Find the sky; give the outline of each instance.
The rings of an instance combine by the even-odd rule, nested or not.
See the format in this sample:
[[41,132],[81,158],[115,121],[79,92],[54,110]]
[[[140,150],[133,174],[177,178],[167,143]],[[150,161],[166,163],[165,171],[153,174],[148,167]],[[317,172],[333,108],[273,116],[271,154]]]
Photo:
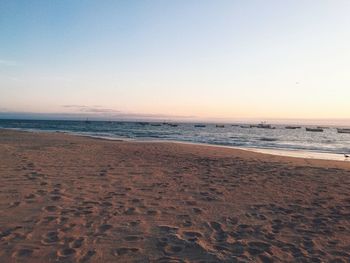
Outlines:
[[248,0],[227,0],[112,1],[36,0],[32,1],[0,0],[0,116],[70,116],[102,116],[106,118],[151,118],[192,120],[283,119],[350,119],[350,0],[311,1],[299,0]]

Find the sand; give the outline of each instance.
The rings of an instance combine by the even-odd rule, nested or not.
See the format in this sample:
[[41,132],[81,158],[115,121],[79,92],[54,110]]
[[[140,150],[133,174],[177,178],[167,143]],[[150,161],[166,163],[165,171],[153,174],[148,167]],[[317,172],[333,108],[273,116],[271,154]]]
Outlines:
[[205,146],[155,142],[144,143],[101,140],[58,133],[35,133],[0,130],[0,262],[350,262],[350,162],[315,160],[275,156],[239,150]]

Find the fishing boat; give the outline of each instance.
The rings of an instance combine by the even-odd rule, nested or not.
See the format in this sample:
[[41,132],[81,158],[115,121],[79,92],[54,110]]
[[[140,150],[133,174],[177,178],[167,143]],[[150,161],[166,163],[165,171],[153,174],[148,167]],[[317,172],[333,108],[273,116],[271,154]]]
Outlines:
[[258,125],[257,124],[257,128],[269,129],[273,129],[275,127],[273,127],[269,124],[262,123]]
[[167,122],[164,122],[163,125],[166,125],[172,127],[178,127],[178,124],[171,123]]
[[217,128],[224,128],[226,126],[217,124],[216,127]]
[[270,129],[275,129],[275,127],[273,127],[269,124],[264,123],[266,122],[261,122],[260,124],[254,125],[250,125],[250,128],[255,128]]
[[197,124],[193,126],[197,128],[203,128],[207,126],[202,124],[201,124]]
[[149,123],[147,122],[137,122],[138,125],[143,125],[141,126],[149,125]]
[[285,129],[299,129],[302,127],[298,126],[286,126]]
[[348,128],[337,128],[337,132],[340,133],[345,133],[350,134],[350,129]]
[[306,128],[305,127],[306,131],[313,132],[323,132],[323,129],[321,128]]

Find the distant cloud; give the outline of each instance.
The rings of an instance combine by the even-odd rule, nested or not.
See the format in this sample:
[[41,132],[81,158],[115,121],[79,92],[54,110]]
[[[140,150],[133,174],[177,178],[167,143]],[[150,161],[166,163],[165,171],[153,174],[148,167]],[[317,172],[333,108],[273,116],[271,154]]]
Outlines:
[[113,109],[105,108],[101,106],[97,105],[92,106],[82,105],[64,105],[61,107],[68,108],[69,108],[79,112],[88,113],[118,113],[121,112]]
[[180,116],[176,115],[154,114],[150,114],[132,113],[128,113],[113,109],[107,108],[102,107],[104,106],[96,105],[89,106],[87,105],[77,105],[74,104],[70,105],[62,105],[62,107],[72,109],[72,113],[76,113],[87,114],[95,115],[97,117],[104,117],[102,116],[113,118],[136,118],[134,119],[140,118],[161,119],[174,118],[178,119],[183,118],[181,119],[195,118],[195,116]]

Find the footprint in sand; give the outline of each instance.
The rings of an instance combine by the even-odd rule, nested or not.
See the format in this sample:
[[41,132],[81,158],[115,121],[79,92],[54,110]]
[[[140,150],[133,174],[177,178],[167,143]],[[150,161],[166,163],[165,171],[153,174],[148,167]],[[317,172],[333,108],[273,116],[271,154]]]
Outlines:
[[190,231],[186,231],[182,233],[184,234],[182,235],[184,235],[186,240],[191,242],[195,242],[199,239],[197,238],[201,238],[203,236],[200,232]]
[[176,216],[178,219],[182,220],[182,226],[185,227],[189,227],[193,225],[191,219],[191,217],[189,215],[185,214],[181,214]]
[[158,226],[158,227],[161,232],[170,233],[176,233],[178,231],[178,227],[174,227],[165,225],[160,225],[162,226]]
[[127,208],[124,212],[124,214],[128,215],[132,215],[137,214],[139,213],[138,209],[134,207],[131,207]]
[[47,206],[42,209],[48,212],[55,212],[60,208],[56,206]]
[[182,222],[182,226],[185,227],[191,227],[193,224],[191,220],[185,220]]
[[169,254],[180,253],[183,249],[183,247],[179,245],[167,245],[163,248],[165,253]]
[[100,171],[99,176],[106,176],[107,175],[107,171],[108,170],[104,169]]
[[239,220],[237,217],[227,217],[224,219],[228,225],[232,226],[238,224]]
[[243,243],[239,242],[235,242],[235,243],[230,244],[230,253],[235,256],[239,256],[244,254],[245,250],[245,245]]
[[124,237],[124,240],[130,242],[134,242],[139,241],[144,239],[143,237],[134,235],[132,235]]
[[127,254],[139,252],[141,250],[138,248],[122,247],[120,248],[114,249],[112,253],[116,256],[122,256]]
[[14,257],[18,257],[25,258],[30,257],[33,253],[34,252],[33,249],[26,248],[22,248],[17,250],[11,255]]
[[218,231],[222,231],[221,224],[217,222],[213,221],[209,223],[211,224],[210,225],[214,230]]
[[57,255],[60,257],[69,257],[75,254],[76,252],[76,250],[72,248],[63,248],[57,251]]
[[13,208],[18,206],[22,203],[19,201],[14,201],[16,202],[12,202],[9,204],[9,208]]
[[197,204],[197,202],[195,201],[186,201],[186,203],[185,201],[186,205],[192,206],[196,206]]
[[41,241],[42,244],[47,245],[51,245],[56,243],[59,242],[58,232],[54,231],[51,231],[49,232],[44,235],[42,240]]
[[192,209],[195,214],[201,214],[202,212],[203,211],[199,208],[196,207],[192,208]]
[[248,242],[248,252],[253,256],[261,254],[265,252],[269,252],[270,250],[271,245],[269,244],[268,243],[255,241],[256,242]]
[[103,233],[113,228],[113,226],[108,224],[104,224],[100,226],[99,227],[98,229],[100,233]]
[[103,203],[102,201],[100,205],[103,207],[112,207],[113,205],[111,202],[107,201],[103,201]]
[[158,259],[154,262],[159,263],[185,263],[186,261],[176,258],[172,257],[162,257]]
[[80,237],[74,240],[70,243],[70,247],[76,249],[76,248],[80,248],[83,244],[85,240],[85,238],[84,237]]
[[88,262],[96,253],[96,251],[94,250],[90,250],[88,251],[82,256],[78,262],[85,263],[83,262]]
[[41,196],[43,196],[47,194],[47,191],[45,190],[39,189],[38,191],[37,189],[37,194]]
[[141,223],[141,221],[132,221],[128,223],[130,226],[135,227],[140,225]]
[[154,216],[160,213],[158,210],[147,210],[146,214],[147,212],[147,216],[148,215]]
[[59,201],[61,198],[61,196],[59,195],[53,195],[49,198],[53,201]]

